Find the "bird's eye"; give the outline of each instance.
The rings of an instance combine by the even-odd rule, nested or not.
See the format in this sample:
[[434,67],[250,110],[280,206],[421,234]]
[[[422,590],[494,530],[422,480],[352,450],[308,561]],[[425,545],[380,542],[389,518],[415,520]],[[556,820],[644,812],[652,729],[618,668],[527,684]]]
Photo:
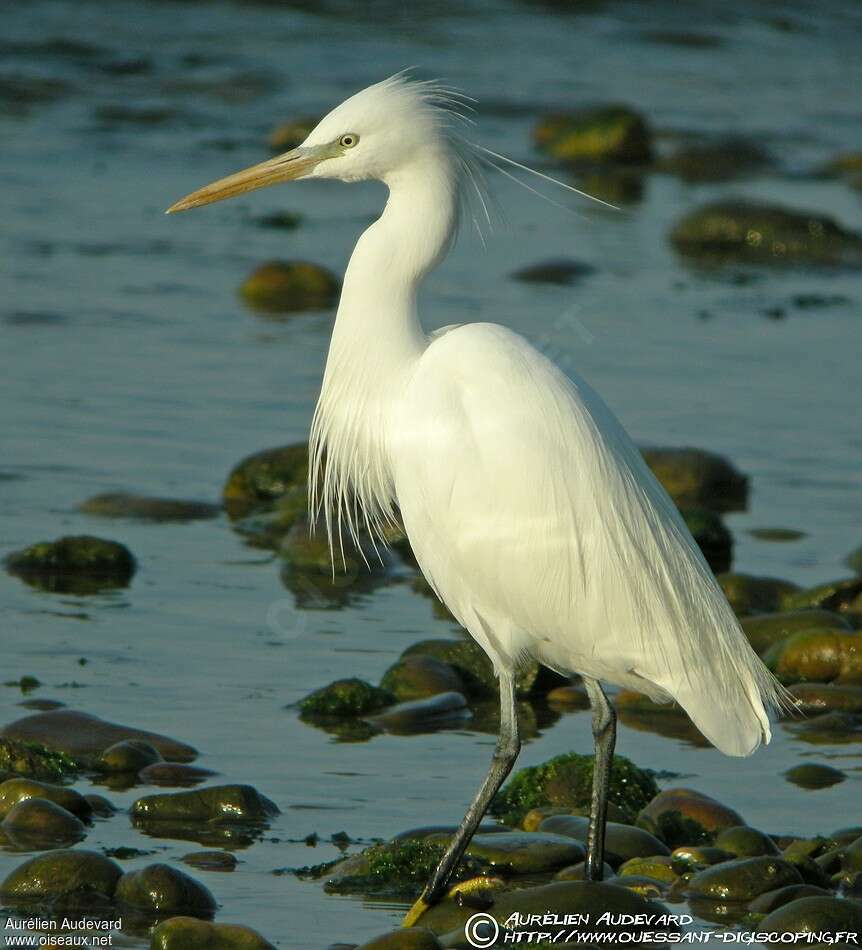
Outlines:
[[359,136],[354,133],[346,133],[340,137],[339,144],[344,148],[352,148],[359,142]]

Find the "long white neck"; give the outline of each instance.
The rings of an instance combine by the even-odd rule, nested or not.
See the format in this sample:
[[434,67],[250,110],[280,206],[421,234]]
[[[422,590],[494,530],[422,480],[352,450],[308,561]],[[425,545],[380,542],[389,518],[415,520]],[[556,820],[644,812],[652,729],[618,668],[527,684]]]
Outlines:
[[458,181],[451,156],[435,151],[386,177],[390,195],[381,217],[362,234],[348,264],[325,369],[323,383],[312,426],[310,442],[312,512],[322,508],[331,540],[335,521],[340,539],[342,520],[355,540],[363,529],[379,537],[392,522],[396,502],[387,448],[387,425],[390,412],[428,343],[419,321],[416,296],[421,281],[446,253],[457,226]]

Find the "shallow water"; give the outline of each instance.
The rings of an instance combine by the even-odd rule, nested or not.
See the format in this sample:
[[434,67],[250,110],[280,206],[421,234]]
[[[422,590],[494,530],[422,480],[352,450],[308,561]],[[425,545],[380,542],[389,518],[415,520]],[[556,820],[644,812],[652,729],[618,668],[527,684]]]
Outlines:
[[[752,479],[750,508],[727,518],[736,540],[734,569],[811,584],[845,574],[842,559],[859,540],[859,273],[752,272],[747,280],[694,270],[677,259],[664,237],[680,213],[717,195],[740,194],[820,210],[862,230],[860,192],[806,174],[840,150],[859,149],[859,8],[848,2],[743,4],[597,3],[581,16],[558,15],[550,4],[409,5],[324,3],[313,13],[285,3],[76,3],[36,0],[3,11],[0,75],[52,81],[52,100],[2,106],[0,164],[3,199],[0,397],[2,407],[1,554],[43,538],[90,531],[128,543],[141,567],[129,590],[87,598],[40,593],[1,573],[3,681],[34,673],[45,685],[38,694],[111,719],[169,733],[198,746],[203,764],[230,781],[249,781],[281,805],[282,815],[233,874],[193,873],[213,890],[221,906],[217,919],[253,924],[281,947],[309,949],[339,939],[365,939],[398,921],[395,907],[324,896],[317,885],[272,871],[326,860],[339,853],[332,844],[304,845],[307,834],[385,837],[412,825],[456,820],[485,768],[493,738],[469,729],[349,744],[302,724],[287,706],[313,687],[347,674],[375,680],[409,643],[452,630],[405,584],[394,582],[342,610],[298,610],[268,557],[243,545],[224,519],[182,526],[105,522],[76,513],[75,505],[98,491],[120,490],[216,500],[227,469],[249,451],[305,438],[325,356],[331,314],[310,314],[279,322],[246,312],[234,292],[251,267],[271,257],[304,257],[341,271],[357,235],[383,199],[376,187],[307,182],[168,220],[163,207],[200,184],[266,156],[265,134],[277,119],[324,110],[358,88],[410,63],[448,79],[481,100],[477,140],[522,159],[531,157],[528,132],[537,112],[579,101],[627,101],[645,112],[665,143],[688,133],[731,132],[752,135],[776,152],[778,169],[731,185],[691,185],[661,174],[644,179],[642,199],[618,215],[590,211],[587,223],[500,182],[495,187],[507,215],[485,248],[468,234],[428,285],[424,310],[428,327],[472,319],[496,319],[522,332],[592,381],[642,444],[693,444],[726,454]],[[805,757],[858,768],[859,745],[805,746],[779,727],[773,745],[746,762],[623,726],[618,749],[642,765],[678,772],[767,831],[811,834],[859,819],[859,773],[833,788],[806,793],[780,774]],[[155,848],[129,866],[178,857],[196,845],[143,838],[122,815],[96,826],[85,846]],[[505,275],[523,264],[563,254],[596,266],[598,272],[569,288],[517,284]],[[587,715],[566,715],[524,748],[521,765],[590,745]],[[276,209],[298,211],[305,221],[291,233],[258,228],[252,219]],[[694,47],[650,39],[646,34],[694,29],[717,42]],[[803,530],[802,540],[781,544],[755,539],[748,529],[775,526]],[[810,311],[793,307],[796,294],[840,295],[846,302]],[[22,715],[18,690],[0,688],[0,723]],[[0,875],[22,859],[0,851]],[[141,792],[109,793],[122,806]]]

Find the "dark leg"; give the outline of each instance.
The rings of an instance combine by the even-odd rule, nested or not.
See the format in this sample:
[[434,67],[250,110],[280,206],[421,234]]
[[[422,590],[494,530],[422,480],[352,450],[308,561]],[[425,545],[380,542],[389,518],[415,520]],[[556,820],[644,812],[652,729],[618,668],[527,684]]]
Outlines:
[[427,909],[439,900],[445,891],[449,877],[463,854],[494,796],[510,772],[520,750],[520,741],[512,677],[500,677],[501,722],[500,733],[489,770],[483,782],[424,891],[405,917],[402,926],[411,927]]
[[587,677],[583,678],[592,709],[592,725],[595,755],[592,796],[585,871],[585,879],[593,881],[601,881],[603,876],[604,846],[610,776],[616,736],[616,714],[598,681]]

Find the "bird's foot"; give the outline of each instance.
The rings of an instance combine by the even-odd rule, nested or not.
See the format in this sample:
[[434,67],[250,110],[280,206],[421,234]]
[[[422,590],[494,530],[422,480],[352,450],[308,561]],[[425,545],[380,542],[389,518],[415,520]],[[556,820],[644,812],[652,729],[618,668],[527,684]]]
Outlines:
[[424,914],[433,904],[426,899],[425,893],[416,900],[403,919],[401,925],[402,928],[408,928],[414,926]]

